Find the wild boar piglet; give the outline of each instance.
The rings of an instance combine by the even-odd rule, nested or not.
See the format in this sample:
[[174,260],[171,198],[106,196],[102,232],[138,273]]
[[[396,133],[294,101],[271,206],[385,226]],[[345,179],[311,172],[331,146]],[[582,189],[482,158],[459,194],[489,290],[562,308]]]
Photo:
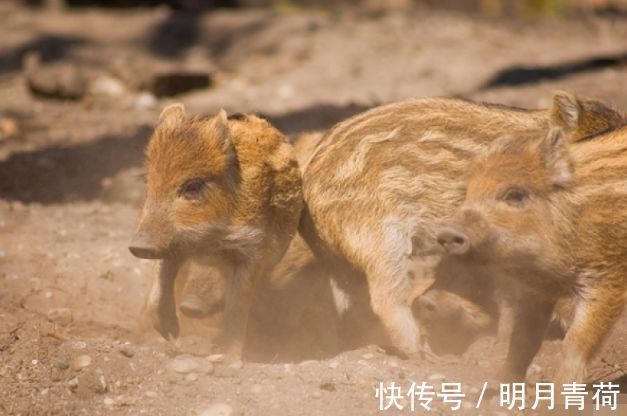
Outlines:
[[253,292],[258,280],[268,275],[282,256],[295,233],[302,208],[301,177],[293,149],[284,136],[264,120],[251,115],[238,115],[229,119],[223,110],[211,118],[187,116],[181,103],[165,107],[146,151],[147,194],[137,232],[129,248],[136,257],[161,260],[159,282],[153,289],[158,311],[157,328],[165,338],[178,336],[178,325],[174,296],[174,282],[180,266],[188,258],[219,258],[222,263],[219,267],[227,275],[224,299],[225,351],[228,360],[237,360],[241,355]]
[[627,284],[627,151],[627,126],[601,135],[573,143],[568,143],[561,128],[554,128],[545,136],[506,136],[495,142],[485,156],[479,157],[470,170],[467,178],[465,200],[447,227],[438,234],[438,241],[454,262],[465,261],[491,275],[500,289],[509,288],[513,293],[515,317],[508,355],[500,376],[508,380],[524,380],[528,367],[541,345],[544,333],[557,301],[564,297],[575,297],[576,303],[573,318],[564,339],[560,366],[556,379],[558,383],[582,382],[585,376],[586,365],[623,309]]
[[[611,128],[622,122],[622,115],[597,101],[580,99],[561,91],[553,96],[552,105],[547,109],[531,110],[445,98],[423,98],[377,107],[338,123],[321,138],[304,168],[303,191],[306,204],[299,230],[318,258],[331,265],[338,287],[342,286],[341,275],[357,273],[366,278],[371,309],[380,319],[394,345],[408,356],[421,354],[422,338],[411,309],[415,284],[410,268],[416,257],[425,257],[437,246],[436,237],[440,227],[463,201],[463,179],[470,161],[485,150],[493,141],[505,134],[519,135],[528,133],[540,136],[548,133],[550,122],[559,125],[567,132],[569,140],[576,140]],[[478,322],[477,328],[486,328],[486,322]]]

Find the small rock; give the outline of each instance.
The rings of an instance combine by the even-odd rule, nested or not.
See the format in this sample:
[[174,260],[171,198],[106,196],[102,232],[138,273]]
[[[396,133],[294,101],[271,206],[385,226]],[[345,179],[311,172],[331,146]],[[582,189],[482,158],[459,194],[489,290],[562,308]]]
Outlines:
[[72,348],[76,350],[81,350],[86,348],[87,347],[87,343],[83,341],[76,341],[72,343]]
[[388,365],[391,367],[398,367],[399,365],[398,360],[394,359],[390,359],[388,362]]
[[85,95],[87,88],[87,81],[82,69],[75,65],[65,62],[58,63],[54,64],[42,65],[40,57],[37,53],[33,52],[26,55],[24,59],[24,72],[28,87],[33,94],[51,98],[64,99],[71,99],[75,100],[80,99]]
[[251,392],[255,394],[259,394],[262,393],[263,389],[262,385],[258,384],[254,384],[251,388]]
[[100,373],[99,377],[98,378],[98,383],[96,383],[94,390],[98,393],[102,394],[108,391],[108,387],[104,374]]
[[154,108],[157,104],[157,100],[153,94],[146,92],[142,92],[137,96],[136,101],[136,107],[141,110]]
[[529,367],[528,373],[531,375],[538,375],[542,373],[542,369],[539,365],[535,364],[531,364]]
[[313,391],[312,393],[312,397],[316,398],[320,398],[322,395],[320,391]]
[[207,360],[211,363],[223,362],[224,360],[224,354],[212,354],[207,357]]
[[238,370],[243,368],[243,364],[242,360],[237,360],[229,365],[230,368]]
[[374,356],[374,354],[370,353],[366,353],[362,355],[362,359],[363,358],[367,360],[372,359]]
[[106,406],[111,406],[115,403],[114,400],[108,397],[105,397],[103,401]]
[[69,368],[69,364],[66,360],[60,359],[62,360],[58,360],[55,365],[60,370],[65,370]]
[[185,376],[185,380],[191,382],[197,381],[198,379],[198,375],[195,373],[189,373]]
[[216,403],[211,405],[199,414],[199,416],[229,416],[233,415],[233,410],[231,406],[225,403]]
[[339,365],[340,364],[336,361],[331,361],[328,366],[332,369],[336,369]]
[[119,348],[119,352],[123,355],[128,358],[132,358],[135,354],[134,350],[128,345],[123,345]]
[[47,313],[47,317],[50,322],[57,323],[64,326],[69,324],[73,321],[73,317],[71,309],[67,308],[56,308],[50,309]]
[[78,387],[79,381],[77,377],[75,377],[68,381],[68,386],[71,390],[75,390]]
[[92,361],[92,358],[88,355],[81,355],[77,357],[72,361],[72,368],[77,371],[79,371],[91,365]]
[[198,372],[202,373],[209,374],[213,372],[213,366],[209,361],[187,355],[179,355],[172,360],[167,366],[170,370],[180,374],[186,374],[194,372]]
[[159,397],[157,392],[153,391],[146,391],[145,393],[146,397],[148,397],[154,399],[158,398]]
[[119,97],[123,95],[126,91],[126,89],[122,82],[115,78],[108,76],[103,76],[96,79],[92,84],[90,89],[92,94],[113,97]]
[[325,382],[321,384],[320,384],[319,388],[322,390],[330,391],[331,392],[336,391],[335,383],[331,382]]
[[18,127],[16,122],[12,118],[0,117],[0,140],[11,137],[17,135],[18,131]]
[[435,373],[433,374],[427,378],[427,380],[433,383],[439,383],[445,380],[446,378],[443,374],[437,373]]

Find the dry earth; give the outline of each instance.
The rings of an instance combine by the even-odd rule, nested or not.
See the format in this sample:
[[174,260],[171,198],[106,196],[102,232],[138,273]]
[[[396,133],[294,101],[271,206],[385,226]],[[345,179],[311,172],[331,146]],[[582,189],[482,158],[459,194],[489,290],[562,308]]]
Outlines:
[[[375,389],[379,382],[401,384],[404,394],[414,380],[440,386],[441,381],[462,382],[467,397],[459,414],[509,414],[495,399],[486,398],[479,410],[473,408],[480,390],[504,356],[504,349],[489,338],[480,340],[461,357],[447,357],[448,363],[402,360],[373,345],[364,345],[324,359],[305,351],[294,359],[275,354],[245,362],[242,368],[208,364],[204,354],[182,344],[174,345],[140,329],[137,317],[156,265],[131,257],[126,247],[135,225],[143,193],[141,153],[162,105],[182,100],[192,112],[211,114],[218,109],[265,114],[290,136],[302,130],[325,128],[338,120],[376,104],[429,95],[455,95],[528,107],[546,106],[553,90],[563,89],[605,100],[627,111],[627,19],[615,16],[532,20],[498,20],[425,10],[369,14],[353,13],[238,11],[172,17],[166,9],[119,11],[86,9],[59,14],[48,14],[26,9],[9,0],[0,3],[0,415],[168,415],[229,414],[254,415],[365,415],[379,412]],[[37,97],[29,93],[21,67],[23,54],[34,49],[41,51],[44,67],[65,71],[63,64],[78,68],[88,82],[88,93],[77,102]],[[141,90],[143,75],[159,65],[185,65],[212,70],[213,86],[171,98],[157,98]],[[594,363],[592,376],[615,380],[627,372],[627,324],[624,316]],[[530,379],[539,380],[552,375],[559,358],[559,341],[546,341],[532,369]],[[451,414],[450,406],[435,397],[432,414]],[[625,397],[617,414],[627,414]]]

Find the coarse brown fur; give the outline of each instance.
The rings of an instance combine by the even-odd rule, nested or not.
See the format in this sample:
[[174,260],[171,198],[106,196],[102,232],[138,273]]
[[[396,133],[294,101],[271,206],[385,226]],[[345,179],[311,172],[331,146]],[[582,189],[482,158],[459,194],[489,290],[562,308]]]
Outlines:
[[468,174],[466,199],[449,226],[440,233],[439,240],[454,257],[482,267],[502,287],[509,287],[514,293],[515,321],[507,359],[501,375],[508,380],[524,380],[527,368],[541,345],[543,335],[557,301],[564,296],[574,296],[576,300],[575,312],[563,343],[562,363],[556,377],[558,384],[584,381],[586,365],[624,307],[627,284],[627,223],[624,219],[627,215],[627,125],[589,140],[569,144],[560,128],[554,128],[547,136],[523,135],[505,137],[495,142],[490,152],[476,162]]
[[282,256],[295,233],[302,206],[301,175],[292,147],[283,136],[266,121],[254,116],[245,116],[228,120],[223,110],[212,118],[188,117],[179,103],[165,108],[146,151],[148,191],[137,233],[130,247],[133,253],[141,257],[162,259],[158,291],[159,331],[166,337],[178,335],[178,328],[174,299],[174,282],[181,263],[188,258],[219,256],[227,261],[229,267],[222,267],[227,275],[225,294],[225,342],[228,359],[236,360],[241,356],[250,306],[256,283],[269,273]]
[[[176,302],[179,321],[189,322],[189,318],[203,319],[220,311],[224,307],[225,281],[232,272],[228,263],[218,255],[211,258],[197,259],[190,259],[182,266],[176,281]],[[314,278],[309,276],[313,270],[317,271],[320,267],[313,254],[301,238],[297,236],[292,241],[286,253],[273,271],[268,281],[269,290],[275,289],[280,290],[283,286],[301,284],[303,291],[311,292]],[[310,154],[323,136],[322,132],[310,131],[297,134],[292,141],[297,159],[300,166]],[[145,328],[159,327],[158,308],[158,299],[154,295],[158,285],[158,279],[153,279],[153,286],[148,293],[140,314],[140,321]],[[228,116],[228,120],[242,120],[247,116],[238,112]],[[193,329],[199,325],[189,324]],[[319,276],[317,280],[324,280],[323,276]],[[300,283],[292,283],[293,279]],[[214,327],[216,322],[210,322]]]
[[415,354],[419,349],[419,332],[409,306],[413,282],[408,272],[410,257],[434,250],[438,225],[447,219],[463,199],[463,178],[470,160],[503,134],[545,134],[552,119],[567,131],[572,141],[613,127],[622,116],[606,107],[589,106],[565,93],[555,95],[552,108],[547,110],[526,111],[445,98],[433,98],[407,101],[375,108],[338,124],[328,132],[314,151],[305,168],[303,188],[306,205],[301,221],[300,232],[318,257],[337,269],[341,266],[364,274],[368,283],[371,307],[381,319],[395,345],[407,354]]

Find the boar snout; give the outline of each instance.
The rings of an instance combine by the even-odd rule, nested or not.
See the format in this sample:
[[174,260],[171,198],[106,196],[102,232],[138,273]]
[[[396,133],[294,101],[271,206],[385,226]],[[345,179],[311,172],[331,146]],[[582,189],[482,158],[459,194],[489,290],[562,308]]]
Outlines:
[[455,255],[462,255],[468,253],[470,246],[470,242],[469,238],[462,230],[457,227],[446,227],[439,232],[437,238],[438,243],[447,253]]
[[157,244],[147,234],[142,232],[137,232],[133,238],[129,246],[129,251],[136,257],[144,259],[163,259],[165,255],[165,251],[157,246]]

